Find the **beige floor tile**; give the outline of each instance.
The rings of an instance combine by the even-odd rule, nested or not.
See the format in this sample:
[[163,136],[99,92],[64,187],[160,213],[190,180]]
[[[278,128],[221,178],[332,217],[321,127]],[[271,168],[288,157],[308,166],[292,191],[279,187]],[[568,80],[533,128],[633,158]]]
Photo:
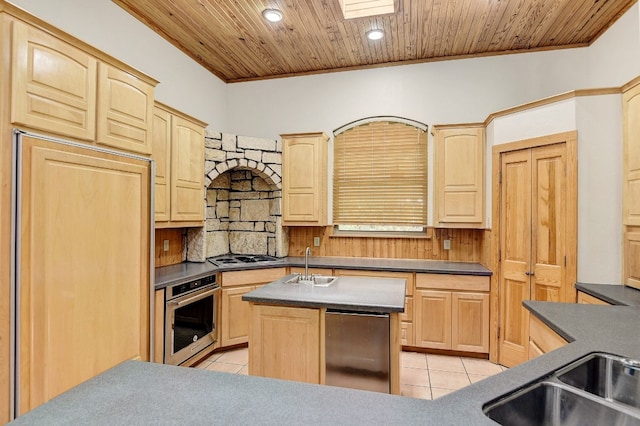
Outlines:
[[237,374],[246,375],[248,375],[248,365],[247,367],[246,365],[242,367]]
[[456,390],[464,387],[470,384],[470,381],[466,373],[455,372],[434,370],[429,370],[430,383],[433,388],[449,389]]
[[215,371],[231,373],[238,373],[243,367],[242,365],[222,362],[217,361],[210,364],[206,369],[211,371]]
[[472,384],[480,381],[489,377],[491,376],[482,375],[470,374],[468,374],[469,379]]
[[454,372],[466,373],[464,366],[460,357],[440,355],[427,354],[427,365],[429,370],[436,370]]
[[424,353],[414,352],[401,352],[400,357],[400,363],[401,367],[405,367],[426,369],[427,367],[426,355]]
[[448,394],[452,392],[455,390],[449,389],[433,388],[431,389],[432,393],[432,399],[436,399]]
[[215,362],[222,362],[236,364],[244,365],[248,363],[248,348],[240,348],[242,349],[237,349],[224,352]]
[[430,400],[431,398],[431,388],[427,386],[421,386],[409,385],[405,384],[400,387],[402,397],[403,396],[415,398]]
[[205,369],[214,361],[208,360],[210,359],[205,359],[195,366],[195,368],[201,369]]
[[492,363],[490,361],[483,359],[465,358],[461,358],[467,373],[470,374],[490,376],[499,373],[503,371],[500,365]]
[[430,386],[428,371],[425,369],[420,369],[405,367],[401,367],[400,372],[400,383],[403,384],[418,386]]

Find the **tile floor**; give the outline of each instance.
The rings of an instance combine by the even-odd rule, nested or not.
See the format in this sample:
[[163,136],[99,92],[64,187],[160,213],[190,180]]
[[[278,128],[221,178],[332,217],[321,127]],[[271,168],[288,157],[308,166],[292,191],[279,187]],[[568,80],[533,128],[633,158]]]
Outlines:
[[[427,354],[415,352],[401,352],[400,369],[401,395],[423,399],[436,399],[453,391],[459,389],[507,369],[483,359]],[[248,348],[240,348],[214,354],[197,365],[196,368],[240,374],[248,374]]]

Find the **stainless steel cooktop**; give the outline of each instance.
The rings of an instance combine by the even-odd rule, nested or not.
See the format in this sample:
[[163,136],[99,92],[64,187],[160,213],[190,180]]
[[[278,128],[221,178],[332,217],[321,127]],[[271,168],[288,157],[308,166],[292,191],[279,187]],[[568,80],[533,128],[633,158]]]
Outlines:
[[268,263],[283,262],[284,259],[266,255],[233,254],[228,254],[214,257],[208,259],[208,261],[217,266],[220,266],[236,264],[245,264]]

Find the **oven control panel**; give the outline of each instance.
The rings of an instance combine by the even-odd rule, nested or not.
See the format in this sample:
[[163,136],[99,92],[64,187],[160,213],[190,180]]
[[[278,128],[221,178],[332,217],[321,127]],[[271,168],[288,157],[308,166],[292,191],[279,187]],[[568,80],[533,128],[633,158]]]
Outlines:
[[179,295],[187,293],[206,286],[216,286],[216,274],[214,274],[209,276],[203,277],[197,280],[175,285],[170,288],[170,293],[169,298],[173,298]]

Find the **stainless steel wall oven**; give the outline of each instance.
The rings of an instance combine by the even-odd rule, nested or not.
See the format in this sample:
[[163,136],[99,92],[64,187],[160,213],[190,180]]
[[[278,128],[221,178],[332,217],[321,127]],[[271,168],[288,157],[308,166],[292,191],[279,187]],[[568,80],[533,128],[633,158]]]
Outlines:
[[215,274],[191,281],[167,287],[165,294],[165,347],[164,360],[165,364],[179,365],[214,343],[217,339],[217,330],[216,317],[219,304],[219,289]]

